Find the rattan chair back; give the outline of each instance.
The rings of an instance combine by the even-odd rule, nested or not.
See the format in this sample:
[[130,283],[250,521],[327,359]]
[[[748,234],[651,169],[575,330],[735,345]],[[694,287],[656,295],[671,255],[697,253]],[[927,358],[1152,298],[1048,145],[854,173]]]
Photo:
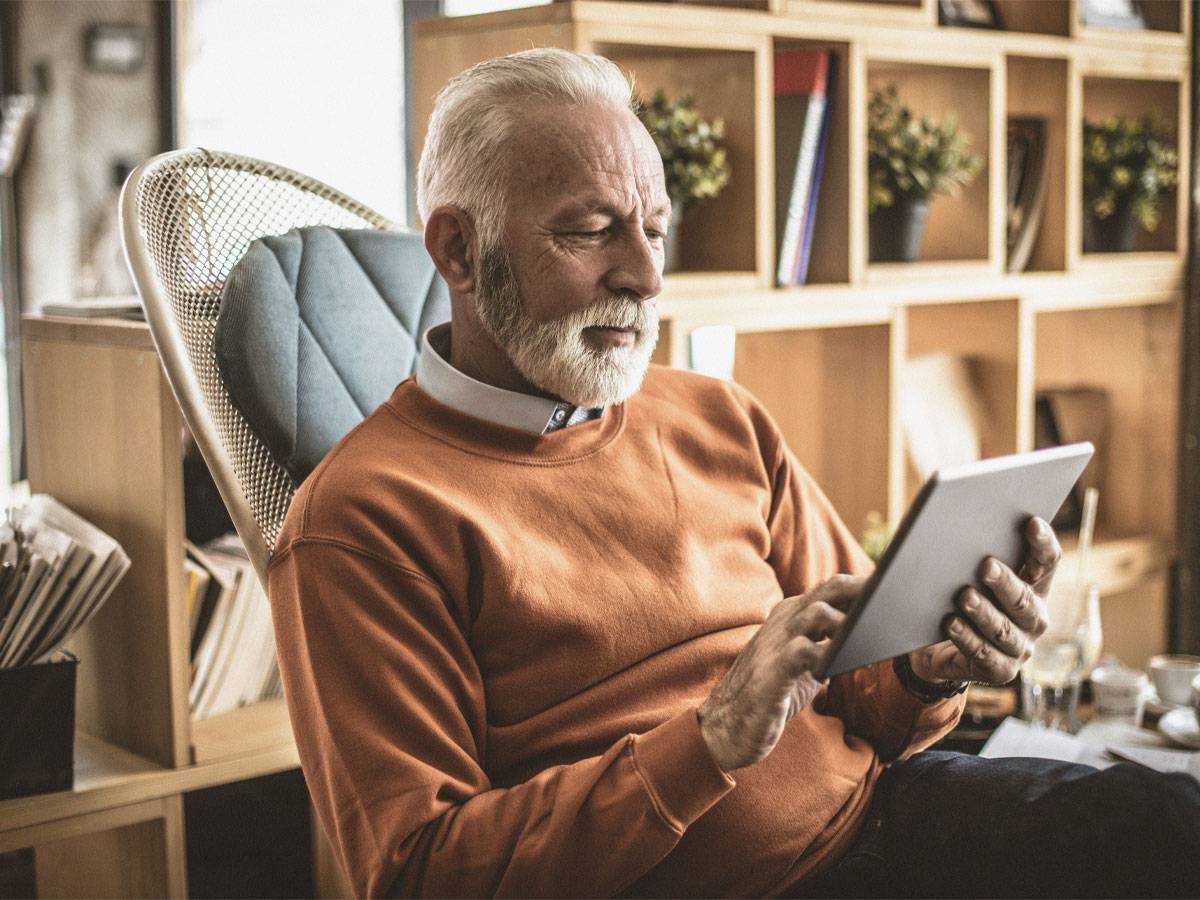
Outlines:
[[254,240],[305,226],[398,230],[400,226],[325,184],[281,166],[248,157],[198,148],[163,153],[139,165],[126,180],[120,203],[121,229],[127,260],[164,368],[182,411],[264,586],[266,565],[297,485],[273,458],[230,399],[218,372],[213,342],[220,297],[227,276]]

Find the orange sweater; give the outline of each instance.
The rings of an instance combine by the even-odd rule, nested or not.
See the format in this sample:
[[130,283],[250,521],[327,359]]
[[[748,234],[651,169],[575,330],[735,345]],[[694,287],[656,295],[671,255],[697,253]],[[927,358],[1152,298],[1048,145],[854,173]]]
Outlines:
[[872,564],[788,448],[762,406],[735,384],[652,365],[639,392],[601,418],[542,436],[491,424],[436,403],[410,378],[325,458],[296,494],[269,568],[269,590],[283,680],[304,773],[320,817],[358,895],[657,896],[770,895],[831,864],[852,840],[883,762],[925,747],[951,728],[961,712],[961,698],[923,706],[881,664],[836,677],[813,706],[792,718],[770,757],[729,777],[715,764],[699,731],[695,710],[781,597],[804,593],[837,572],[867,573]]

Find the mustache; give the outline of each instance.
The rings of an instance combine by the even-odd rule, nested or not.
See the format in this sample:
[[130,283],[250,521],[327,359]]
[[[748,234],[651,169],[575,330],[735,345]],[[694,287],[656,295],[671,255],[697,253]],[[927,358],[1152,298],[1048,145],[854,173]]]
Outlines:
[[650,302],[639,302],[624,294],[612,294],[595,302],[574,314],[577,319],[572,325],[579,328],[594,327],[609,327],[645,331],[658,318]]

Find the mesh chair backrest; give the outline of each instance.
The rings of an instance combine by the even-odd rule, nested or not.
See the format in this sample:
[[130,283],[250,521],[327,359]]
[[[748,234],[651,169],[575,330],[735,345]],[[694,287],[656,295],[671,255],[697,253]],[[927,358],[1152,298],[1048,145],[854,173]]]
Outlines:
[[213,345],[220,295],[227,276],[253,240],[306,226],[399,230],[394,222],[322,183],[280,166],[243,156],[193,148],[155,156],[133,171],[124,188],[121,204],[122,230],[128,260],[159,352],[184,415],[261,578],[296,487],[286,471],[278,465],[232,403],[218,373]]

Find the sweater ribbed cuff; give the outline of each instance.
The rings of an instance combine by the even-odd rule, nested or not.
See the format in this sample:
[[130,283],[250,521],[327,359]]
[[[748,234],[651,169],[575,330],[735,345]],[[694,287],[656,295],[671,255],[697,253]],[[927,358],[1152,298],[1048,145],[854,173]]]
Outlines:
[[714,759],[701,733],[696,711],[693,707],[644,734],[633,736],[631,750],[635,766],[664,821],[680,834],[736,785],[736,781],[721,769]]

